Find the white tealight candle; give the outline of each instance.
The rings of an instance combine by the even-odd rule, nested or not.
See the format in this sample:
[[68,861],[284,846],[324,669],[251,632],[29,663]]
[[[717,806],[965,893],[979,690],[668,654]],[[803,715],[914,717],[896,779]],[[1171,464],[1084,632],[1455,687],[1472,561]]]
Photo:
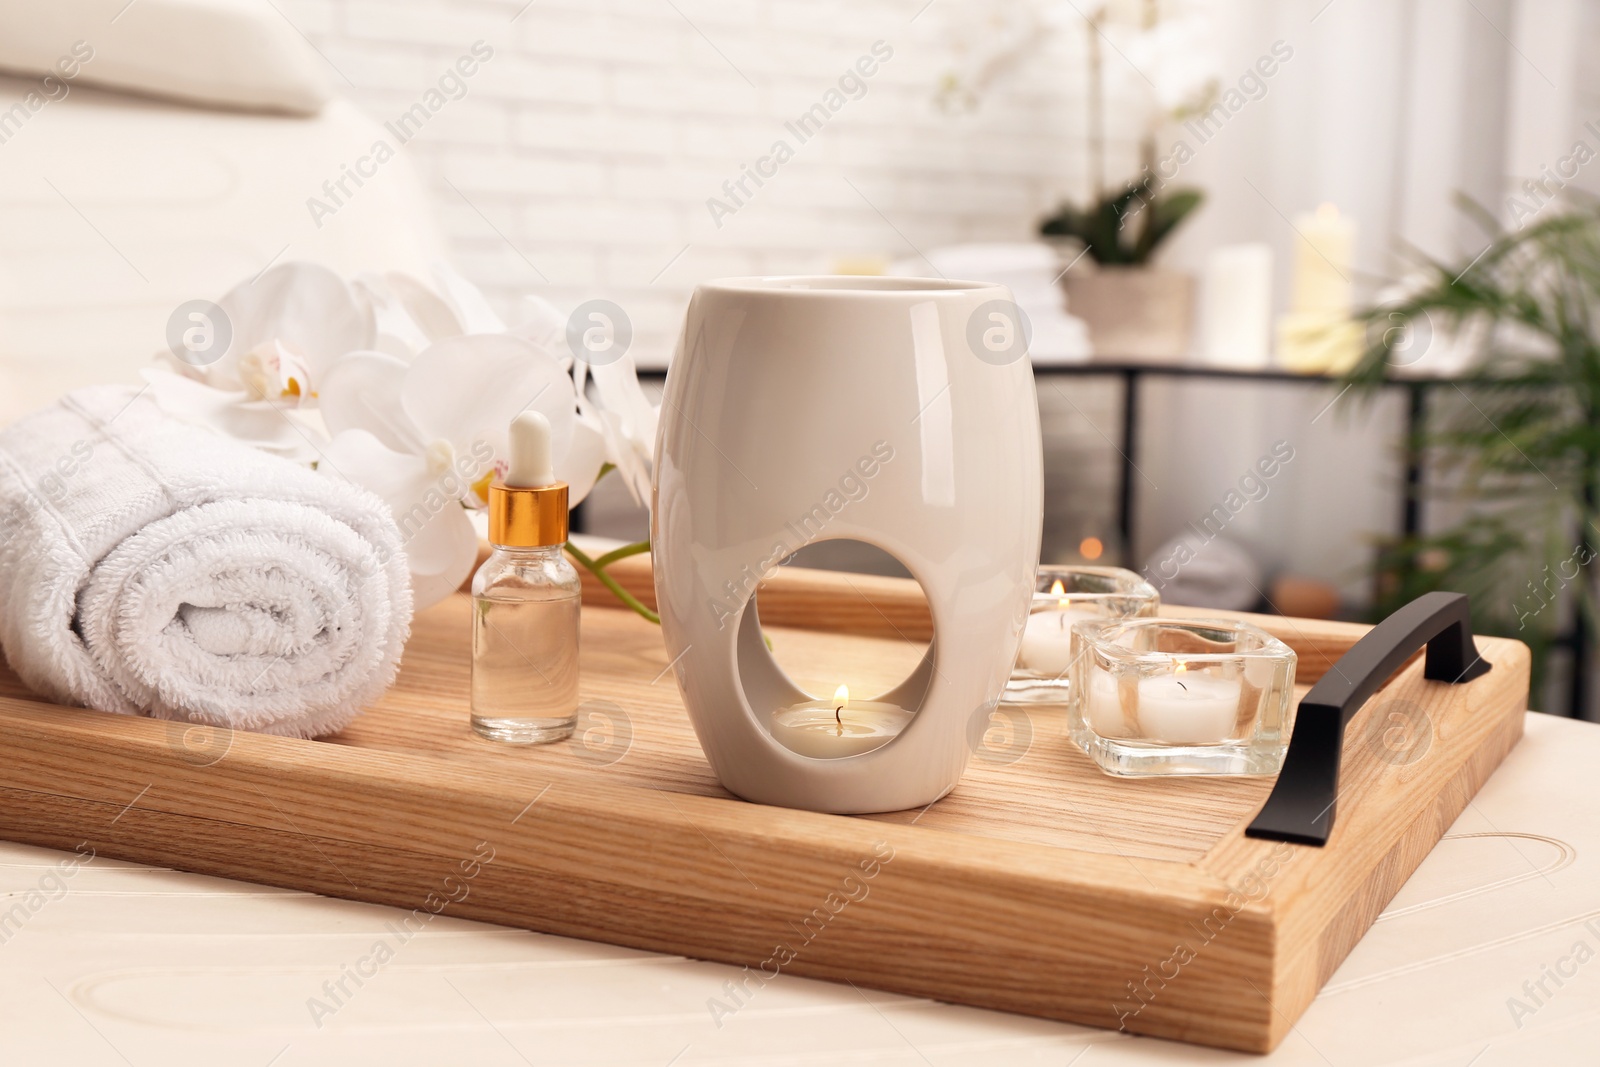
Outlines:
[[867,752],[882,746],[900,734],[913,718],[912,713],[892,703],[877,701],[849,700],[847,686],[840,685],[833,700],[808,701],[777,710],[771,717],[771,734],[784,746],[799,754],[816,758],[838,758]]
[[1097,667],[1091,667],[1085,700],[1087,720],[1092,730],[1102,738],[1123,739],[1138,735],[1128,727],[1122,708],[1117,677]]
[[[1017,666],[1023,669],[1047,675],[1063,676],[1070,667],[1072,659],[1071,647],[1072,627],[1075,622],[1102,617],[1094,609],[1073,605],[1069,598],[1063,596],[1058,601],[1057,608],[1033,612],[1027,619]],[[1063,593],[1062,583],[1058,580],[1051,589],[1053,595]]]
[[1241,695],[1240,682],[1190,670],[1180,661],[1173,673],[1141,679],[1138,686],[1138,722],[1144,739],[1172,744],[1203,744],[1224,742],[1233,736]]

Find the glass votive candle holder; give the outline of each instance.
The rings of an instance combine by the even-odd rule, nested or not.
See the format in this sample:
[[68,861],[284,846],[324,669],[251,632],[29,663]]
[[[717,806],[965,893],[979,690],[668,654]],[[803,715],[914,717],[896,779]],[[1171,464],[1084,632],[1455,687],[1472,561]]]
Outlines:
[[1075,646],[1068,717],[1070,735],[1104,771],[1117,775],[1269,775],[1281,769],[1293,716],[1296,655],[1286,644],[1256,626],[1228,619],[1162,618],[1080,621],[1073,626]]
[[1038,567],[1034,593],[1018,659],[1006,687],[1004,700],[1009,703],[1065,703],[1071,686],[1070,668],[1073,658],[1072,625],[1083,620],[1116,619],[1154,615],[1160,606],[1158,591],[1136,572],[1115,567],[1047,565]]

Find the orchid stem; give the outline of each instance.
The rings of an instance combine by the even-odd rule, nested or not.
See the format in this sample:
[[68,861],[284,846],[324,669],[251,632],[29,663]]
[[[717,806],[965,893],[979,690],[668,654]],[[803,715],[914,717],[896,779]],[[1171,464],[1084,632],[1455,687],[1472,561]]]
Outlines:
[[594,566],[603,569],[619,560],[651,551],[651,543],[646,540],[626,545],[606,553],[594,560]]
[[650,542],[643,541],[627,545],[604,554],[598,559],[593,559],[570,541],[565,544],[566,551],[580,564],[588,570],[625,605],[650,622],[660,625],[660,616],[641,602],[605,571],[607,567],[618,560],[650,551]]

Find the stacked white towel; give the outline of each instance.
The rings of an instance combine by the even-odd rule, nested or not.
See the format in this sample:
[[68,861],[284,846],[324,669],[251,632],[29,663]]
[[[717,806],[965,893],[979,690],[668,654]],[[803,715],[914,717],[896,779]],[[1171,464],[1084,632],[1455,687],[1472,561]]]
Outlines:
[[152,400],[129,387],[83,389],[0,432],[0,643],[11,666],[29,687],[47,699],[117,712],[291,736],[315,737],[337,732],[393,682],[409,628],[413,604],[400,536],[385,503],[362,489],[164,416]]
[[991,282],[1006,285],[1030,322],[1031,334],[1028,348],[1031,361],[1037,366],[1087,361],[1093,353],[1085,323],[1068,312],[1060,280],[1067,264],[1062,262],[1056,249],[1040,241],[961,244],[934,248],[924,257],[896,261],[888,273],[900,276],[927,277],[931,272],[941,277]]

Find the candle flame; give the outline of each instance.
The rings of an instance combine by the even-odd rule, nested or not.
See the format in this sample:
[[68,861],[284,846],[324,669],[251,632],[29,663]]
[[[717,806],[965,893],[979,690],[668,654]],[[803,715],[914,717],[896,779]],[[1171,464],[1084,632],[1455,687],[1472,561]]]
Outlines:
[[1064,587],[1061,580],[1057,579],[1053,583],[1050,589],[1051,595],[1060,596],[1064,593]]
[[849,696],[847,685],[842,684],[837,687],[834,696],[834,702],[837,704],[844,704],[848,702]]
[[1176,661],[1175,673],[1182,673],[1188,670],[1186,662],[1180,659]]

